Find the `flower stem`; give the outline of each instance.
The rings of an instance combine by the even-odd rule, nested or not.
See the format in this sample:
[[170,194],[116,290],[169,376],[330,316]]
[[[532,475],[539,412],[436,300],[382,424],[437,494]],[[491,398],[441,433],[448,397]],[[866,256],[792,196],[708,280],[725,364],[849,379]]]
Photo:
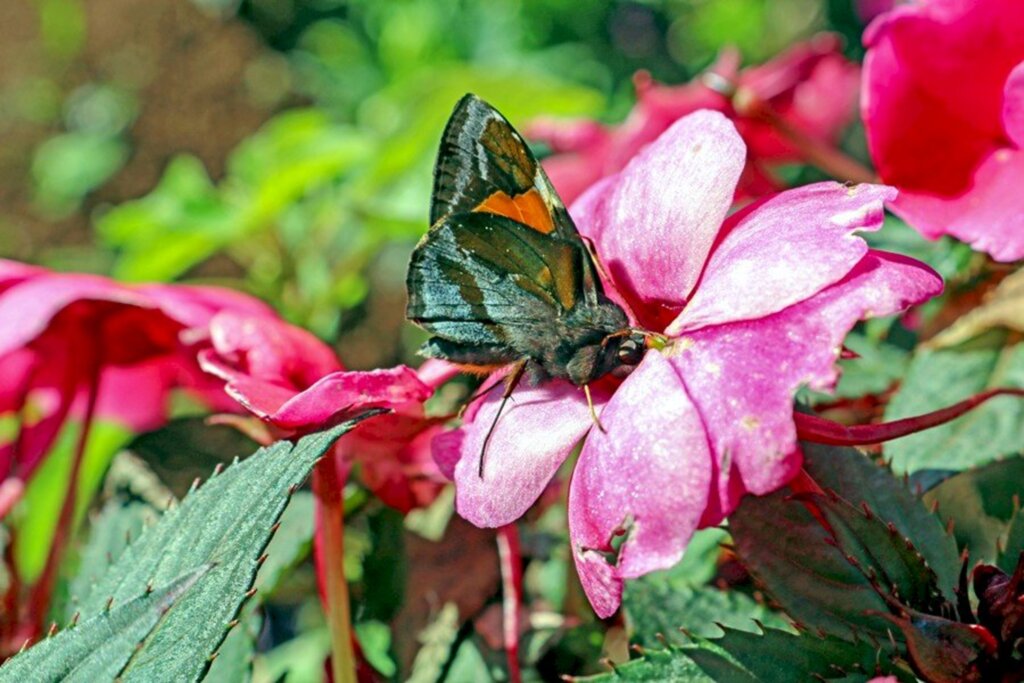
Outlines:
[[518,643],[520,629],[519,620],[520,607],[522,596],[522,566],[519,533],[515,523],[500,527],[497,531],[497,543],[499,554],[503,594],[503,638],[508,670],[508,679],[510,683],[521,683]]
[[344,573],[344,529],[343,478],[339,477],[335,453],[332,452],[317,464],[313,474],[313,490],[316,500],[316,529],[314,541],[315,558],[322,603],[331,636],[331,664],[334,683],[357,683],[356,664],[353,642],[348,585]]
[[72,530],[77,505],[79,478],[90,436],[95,415],[100,386],[100,375],[101,361],[98,355],[91,359],[85,407],[81,419],[81,425],[76,444],[67,483],[67,488],[55,529],[44,568],[39,578],[32,587],[29,595],[27,617],[33,620],[30,637],[36,639],[42,634],[43,620],[48,612],[63,552]]
[[884,423],[867,425],[845,426],[818,416],[802,413],[794,413],[794,419],[799,439],[820,444],[850,446],[876,444],[905,436],[949,422],[994,397],[1004,395],[1024,397],[1024,389],[1012,388],[996,388],[978,394],[950,406],[928,413]]

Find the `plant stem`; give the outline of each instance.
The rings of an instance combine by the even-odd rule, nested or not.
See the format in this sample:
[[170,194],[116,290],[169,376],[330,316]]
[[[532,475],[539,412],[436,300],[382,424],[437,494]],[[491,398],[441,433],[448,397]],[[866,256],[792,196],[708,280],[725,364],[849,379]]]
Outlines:
[[42,634],[43,620],[48,611],[64,549],[72,530],[77,505],[79,477],[91,433],[100,388],[101,360],[98,349],[94,357],[87,360],[91,365],[88,376],[86,402],[84,411],[81,417],[81,425],[68,478],[67,489],[59,515],[44,568],[39,578],[32,587],[27,605],[27,618],[32,620],[30,637],[36,639]]
[[315,558],[323,608],[328,623],[331,639],[331,664],[334,683],[357,683],[356,664],[353,642],[348,585],[344,573],[344,523],[343,478],[338,475],[336,455],[333,451],[319,462],[313,472],[313,490],[316,500],[316,529],[314,543]]
[[519,636],[519,615],[522,596],[522,571],[520,541],[517,527],[514,523],[500,527],[497,531],[497,542],[501,571],[503,595],[503,638],[510,683],[521,683],[518,642]]
[[851,446],[875,444],[905,436],[949,422],[992,398],[1004,395],[1024,397],[1024,389],[1012,388],[996,388],[978,394],[950,406],[928,413],[884,423],[866,425],[846,426],[818,416],[802,413],[794,413],[794,419],[799,439],[821,444]]

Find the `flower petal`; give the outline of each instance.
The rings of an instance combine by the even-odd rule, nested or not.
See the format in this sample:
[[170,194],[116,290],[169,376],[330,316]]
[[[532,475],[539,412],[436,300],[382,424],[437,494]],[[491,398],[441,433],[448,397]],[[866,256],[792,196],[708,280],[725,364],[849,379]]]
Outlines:
[[[582,390],[566,382],[556,381],[534,387],[516,390],[496,425],[487,446],[482,477],[479,469],[483,443],[496,415],[501,399],[499,392],[492,391],[482,402],[474,418],[461,428],[461,456],[455,468],[456,508],[463,517],[479,527],[496,527],[510,523],[521,516],[536,501],[560,466],[593,424]],[[607,396],[599,393],[594,396],[596,403],[603,404]]]
[[1003,124],[1009,138],[1020,148],[1024,148],[1024,61],[1015,67],[1011,72],[1004,87],[1003,116]]
[[[608,617],[617,606],[621,595],[621,579],[636,577],[655,570],[667,568],[679,561],[704,512],[712,480],[712,460],[704,425],[683,384],[667,360],[653,349],[619,388],[600,416],[607,432],[593,430],[587,438],[571,482],[569,498],[569,522],[574,556],[583,586],[599,616]],[[601,553],[612,552],[611,539],[623,531],[627,534],[614,565],[607,562]]]
[[322,378],[308,388],[289,399],[277,411],[265,418],[279,427],[304,431],[310,428],[319,428],[342,417],[375,407],[390,407],[413,401],[424,401],[431,396],[432,389],[419,380],[413,369],[403,366],[393,368],[361,372],[351,371],[336,372]]
[[582,233],[594,239],[599,254],[619,288],[627,297],[644,302],[679,307],[685,301],[698,278],[732,201],[734,190],[745,163],[745,146],[732,124],[720,112],[700,111],[681,119],[635,157],[623,171],[587,191],[572,207],[572,214]]
[[1024,195],[1021,191],[1021,183],[1024,178],[1024,151],[1003,149],[990,154],[982,163],[974,174],[972,187],[965,193],[957,197],[947,198],[925,193],[902,191],[890,208],[924,235],[933,238],[947,233],[969,243],[976,250],[987,252],[997,261],[1010,262],[1024,258]]
[[[783,485],[797,472],[800,460],[792,414],[794,393],[804,383],[817,390],[829,390],[837,379],[836,360],[846,333],[860,318],[890,314],[941,292],[942,280],[928,267],[906,257],[873,250],[840,282],[808,300],[763,319],[704,328],[679,339],[670,360],[684,380],[708,429],[709,439],[720,468],[718,488],[722,516],[731,512],[743,490],[763,495]],[[738,474],[742,479],[742,486],[731,480]]]
[[666,330],[670,335],[711,325],[763,317],[804,300],[844,277],[868,251],[867,243],[852,231],[879,229],[884,217],[883,202],[896,197],[895,189],[875,185],[861,185],[851,188],[832,181],[790,190],[766,199],[731,217],[723,230],[724,236],[711,255],[701,281],[683,312]]

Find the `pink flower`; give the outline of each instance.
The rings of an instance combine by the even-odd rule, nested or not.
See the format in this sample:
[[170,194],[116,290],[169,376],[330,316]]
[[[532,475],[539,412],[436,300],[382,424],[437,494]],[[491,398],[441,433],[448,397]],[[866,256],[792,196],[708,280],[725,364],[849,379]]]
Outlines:
[[517,519],[531,506],[581,439],[585,441],[569,485],[569,524],[573,555],[585,590],[599,616],[609,616],[619,605],[623,580],[671,566],[680,559],[693,531],[720,522],[746,493],[765,494],[784,485],[802,465],[793,420],[793,396],[801,385],[827,391],[837,379],[836,360],[846,333],[862,317],[890,314],[933,296],[943,289],[940,278],[925,265],[901,256],[869,249],[855,231],[877,229],[894,191],[884,186],[819,183],[767,197],[732,215],[727,215],[748,154],[742,139],[726,116],[705,110],[683,118],[639,154],[621,172],[593,186],[570,210],[581,232],[593,240],[611,279],[606,289],[632,310],[635,325],[665,334],[669,343],[660,350],[652,349],[625,380],[608,376],[593,389],[605,432],[594,429],[582,391],[563,381],[517,390],[490,439],[481,477],[478,473],[482,442],[497,410],[499,396],[489,395],[462,428],[435,440],[435,458],[455,477],[458,512],[478,526],[497,527]]
[[[803,154],[772,125],[766,122],[750,104],[755,101],[766,102],[787,124],[817,142],[832,144],[855,115],[859,67],[842,56],[839,37],[824,33],[793,48],[764,65],[738,71],[739,56],[729,51],[702,77],[682,86],[665,86],[652,83],[646,75],[637,75],[637,104],[623,124],[608,128],[590,120],[571,123],[538,120],[527,131],[528,136],[546,142],[555,152],[542,163],[564,202],[571,202],[596,181],[623,168],[630,159],[678,119],[700,109],[715,109],[732,118],[747,144],[748,163],[736,190],[739,199],[754,198],[782,188],[770,170],[775,164],[800,160]],[[730,99],[720,91],[735,86],[736,94]]]
[[6,440],[0,437],[0,480],[13,476],[26,481],[49,449],[67,418],[85,420],[97,417],[119,423],[137,432],[155,428],[165,421],[168,395],[176,387],[191,389],[207,399],[210,383],[199,370],[192,351],[180,336],[182,330],[205,326],[216,311],[230,309],[253,315],[273,315],[262,303],[241,294],[214,288],[161,285],[130,286],[92,275],[55,273],[39,268],[0,259],[0,378],[0,415],[19,415],[19,432]]
[[225,381],[226,392],[271,429],[271,438],[288,438],[314,432],[374,407],[388,407],[394,411],[364,423],[338,443],[335,449],[339,478],[343,482],[353,461],[359,461],[366,484],[387,503],[403,511],[431,502],[444,482],[430,456],[429,439],[439,421],[424,414],[423,403],[433,392],[433,388],[450,378],[452,370],[438,371],[438,364],[426,364],[419,374],[406,367],[361,372],[346,371],[331,349],[311,333],[283,322],[226,313],[216,316],[210,324],[210,347],[199,352],[201,368]]
[[948,233],[1004,262],[1024,258],[1024,158],[1021,146],[1024,141],[1024,5],[1016,0],[935,0],[901,7],[876,19],[865,34],[866,53],[862,110],[871,155],[883,180],[899,188],[901,194],[891,207],[926,237],[935,238]]

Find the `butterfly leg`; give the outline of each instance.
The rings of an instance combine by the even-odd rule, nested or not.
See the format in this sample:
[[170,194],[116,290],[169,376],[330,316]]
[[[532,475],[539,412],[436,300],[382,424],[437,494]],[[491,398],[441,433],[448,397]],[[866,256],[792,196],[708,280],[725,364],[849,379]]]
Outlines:
[[589,384],[584,384],[583,389],[585,394],[592,419],[595,424],[602,433],[607,433],[607,432],[600,420],[593,402]]
[[502,395],[502,399],[497,412],[489,428],[482,445],[479,461],[478,475],[482,480],[483,476],[484,458],[489,441],[495,429],[504,408],[521,379],[526,369],[529,359],[522,359],[516,363],[505,381],[505,389]]

